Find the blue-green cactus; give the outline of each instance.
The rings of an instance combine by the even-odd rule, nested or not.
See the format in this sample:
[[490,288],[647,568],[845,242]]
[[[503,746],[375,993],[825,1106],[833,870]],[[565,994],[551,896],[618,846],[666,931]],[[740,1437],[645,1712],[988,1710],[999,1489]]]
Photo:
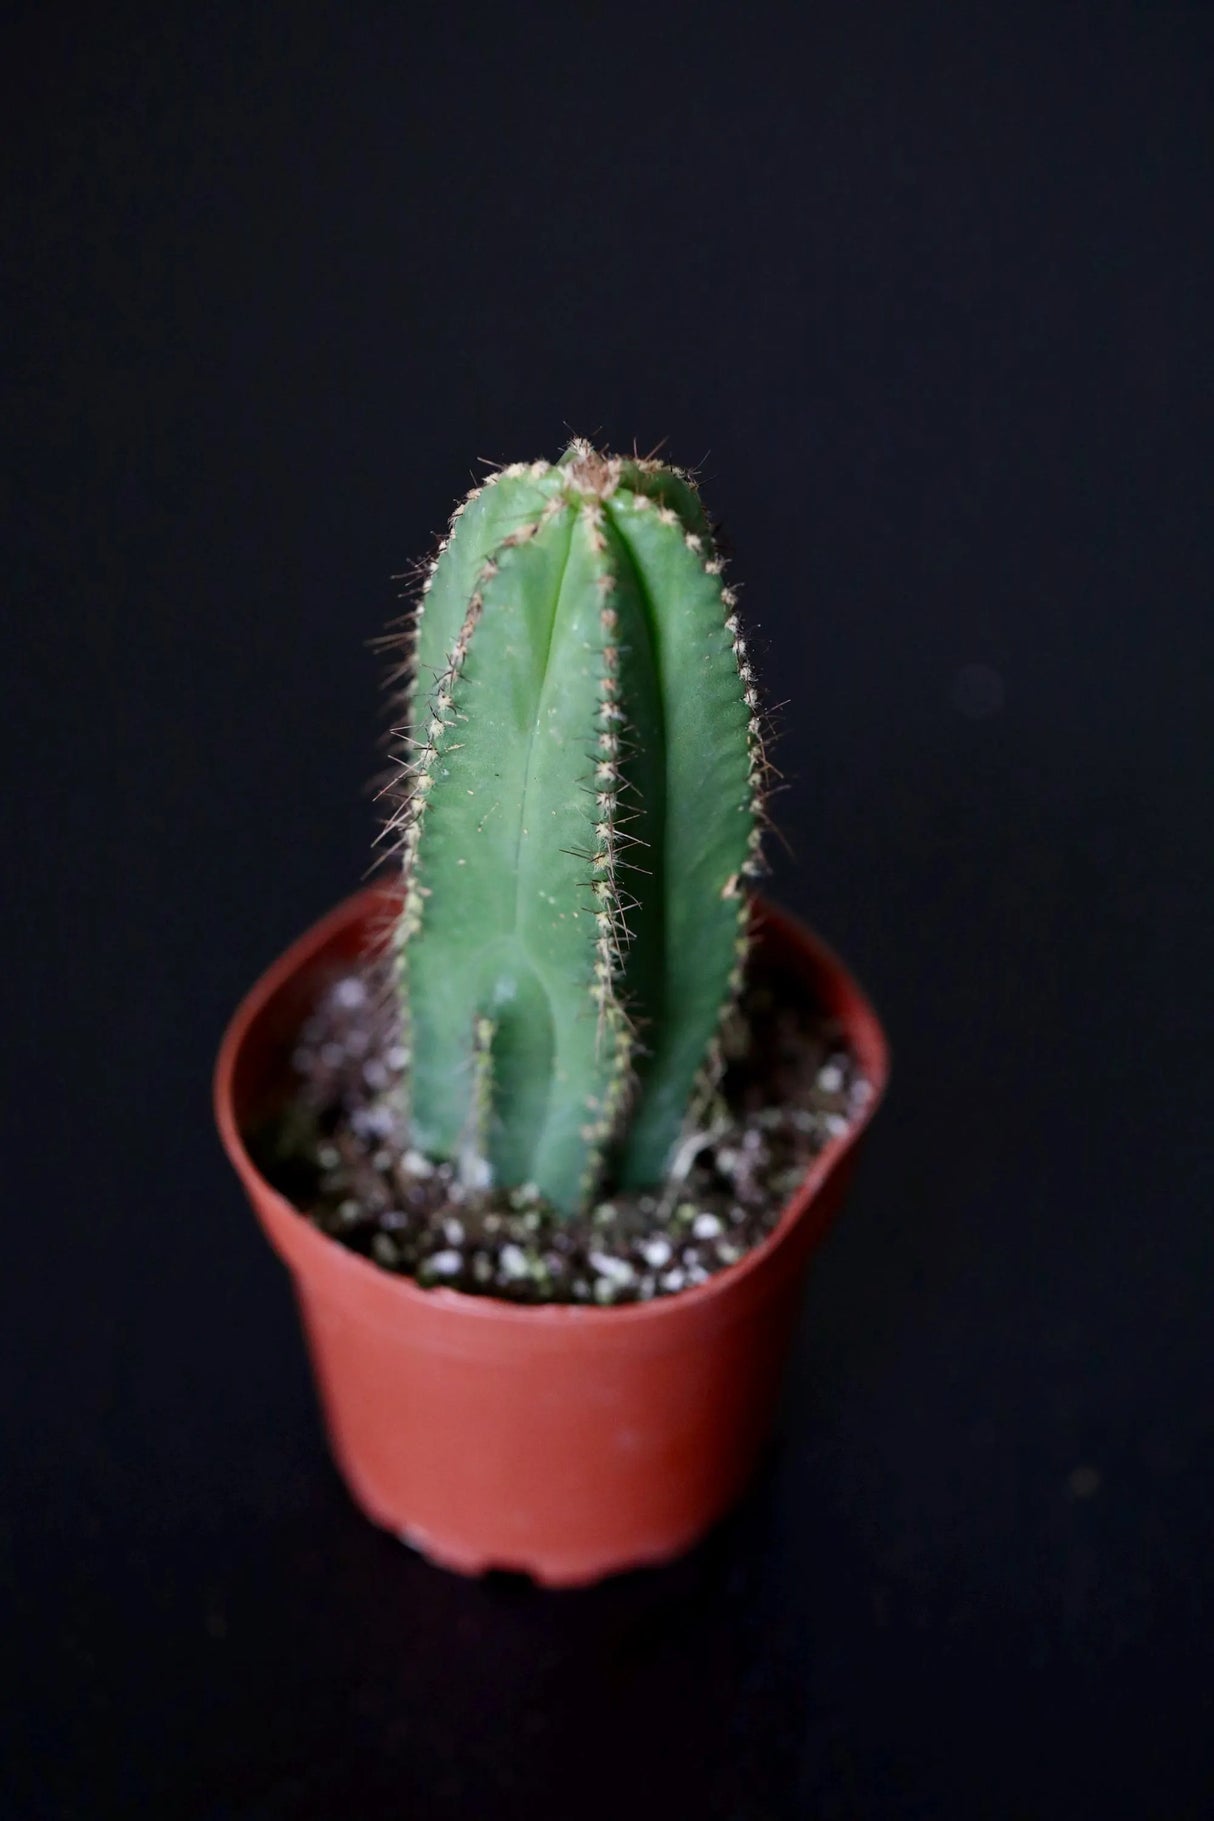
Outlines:
[[654,462],[604,457],[577,441],[558,463],[507,466],[462,502],[426,582],[410,637],[410,683],[393,832],[400,845],[405,896],[392,947],[412,1143],[435,1158],[471,1158],[496,1185],[532,1184],[562,1212],[583,1207],[607,1171],[624,1188],[660,1182],[679,1137],[715,1080],[719,1029],[741,981],[747,910],[744,880],[757,868],[763,762],[754,685],[711,532],[694,488],[683,474]]

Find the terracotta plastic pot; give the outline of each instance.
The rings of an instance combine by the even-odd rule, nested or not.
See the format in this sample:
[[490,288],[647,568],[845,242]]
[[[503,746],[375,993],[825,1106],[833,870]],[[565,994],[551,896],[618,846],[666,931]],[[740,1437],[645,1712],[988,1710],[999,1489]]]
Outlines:
[[385,888],[373,887],[346,901],[293,945],[246,996],[224,1038],[215,1075],[215,1106],[221,1138],[269,1239],[292,1273],[334,1455],[353,1496],[366,1515],[441,1564],[463,1571],[516,1570],[549,1585],[573,1585],[679,1554],[705,1532],[743,1490],[769,1428],[810,1256],[844,1196],[862,1131],[881,1097],[888,1068],[886,1043],[875,1014],[836,958],[801,926],[766,905],[756,911],[761,941],[782,969],[799,976],[842,1025],[874,1093],[850,1131],[820,1154],[769,1240],[699,1286],[651,1302],[618,1307],[520,1306],[442,1288],[423,1290],[413,1280],[388,1273],[322,1234],[259,1175],[241,1135],[282,1090],[293,1036],[333,967],[367,951],[395,904]]

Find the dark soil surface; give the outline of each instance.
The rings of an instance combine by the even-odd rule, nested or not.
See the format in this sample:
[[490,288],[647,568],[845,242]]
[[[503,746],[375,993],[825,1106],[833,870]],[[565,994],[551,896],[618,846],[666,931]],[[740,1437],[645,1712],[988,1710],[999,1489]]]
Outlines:
[[521,1302],[612,1304],[647,1300],[699,1284],[768,1236],[812,1159],[845,1130],[872,1093],[834,1024],[804,1000],[797,985],[759,974],[746,994],[716,1109],[707,1129],[684,1144],[667,1185],[654,1193],[607,1195],[584,1216],[558,1216],[531,1187],[494,1191],[458,1180],[454,1164],[433,1162],[412,1149],[393,1102],[403,1058],[394,1046],[381,982],[369,969],[336,977],[300,1033],[292,1060],[297,1089],[282,1112],[249,1139],[263,1173],[323,1231],[392,1272],[413,1276],[422,1286],[446,1286]]

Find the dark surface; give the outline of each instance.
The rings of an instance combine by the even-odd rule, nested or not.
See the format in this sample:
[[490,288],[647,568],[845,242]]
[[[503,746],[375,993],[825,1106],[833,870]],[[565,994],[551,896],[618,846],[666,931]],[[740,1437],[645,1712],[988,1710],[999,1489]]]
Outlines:
[[[1194,1817],[1211,1813],[1212,1331],[1208,1037],[1211,281],[1209,101],[1214,12],[1163,5],[1053,8],[741,9],[719,33],[691,10],[350,8],[23,11],[4,54],[6,367],[11,378],[3,729],[13,740],[6,836],[3,1632],[0,1815],[9,1818],[598,1817]],[[235,998],[286,940],[358,880],[369,834],[376,673],[363,645],[393,608],[387,576],[424,552],[476,459],[555,454],[568,426],[703,464],[785,712],[782,895],[843,949],[889,1019],[896,1073],[852,1206],[820,1259],[771,1466],[736,1519],[682,1566],[570,1597],[440,1574],[357,1519],[325,1458],[285,1278],[256,1232],[209,1127],[208,1066]]]

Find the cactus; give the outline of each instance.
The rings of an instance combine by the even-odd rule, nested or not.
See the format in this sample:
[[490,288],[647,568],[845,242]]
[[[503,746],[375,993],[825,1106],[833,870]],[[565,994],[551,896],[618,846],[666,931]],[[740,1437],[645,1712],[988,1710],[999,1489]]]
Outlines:
[[558,463],[512,464],[494,475],[458,507],[406,636],[407,703],[391,832],[401,852],[404,900],[391,945],[411,1142],[433,1158],[459,1159],[474,1181],[532,1185],[562,1213],[584,1207],[606,1176],[626,1189],[659,1183],[686,1125],[701,1115],[719,1069],[719,1031],[741,983],[746,941],[746,879],[758,868],[763,764],[754,685],[722,567],[695,488],[683,473],[652,461],[604,457],[577,440]]

